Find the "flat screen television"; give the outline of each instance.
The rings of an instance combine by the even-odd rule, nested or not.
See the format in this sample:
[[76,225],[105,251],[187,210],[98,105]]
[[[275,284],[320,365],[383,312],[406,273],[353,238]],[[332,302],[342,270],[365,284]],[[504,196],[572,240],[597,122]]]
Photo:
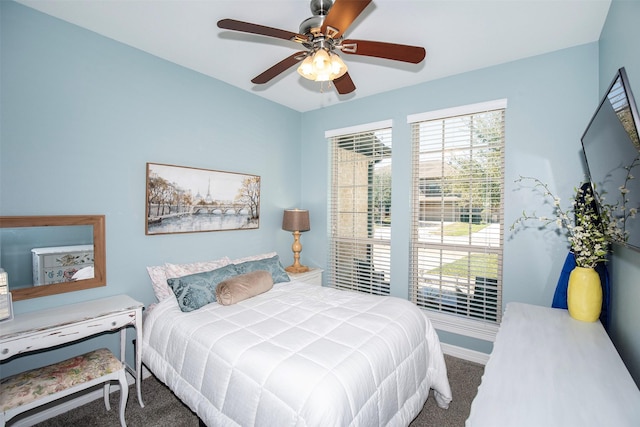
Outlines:
[[[581,140],[590,181],[597,191],[599,205],[606,204],[624,209],[615,209],[615,215],[627,234],[626,242],[619,242],[640,252],[640,140],[639,136],[640,118],[624,67],[619,69],[582,136]],[[639,211],[635,218],[628,218],[632,208]]]

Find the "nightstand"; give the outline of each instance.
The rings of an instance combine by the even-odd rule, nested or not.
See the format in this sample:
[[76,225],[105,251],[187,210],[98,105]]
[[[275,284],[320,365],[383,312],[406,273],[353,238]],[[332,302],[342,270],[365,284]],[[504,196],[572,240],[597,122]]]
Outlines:
[[323,270],[318,268],[310,268],[309,271],[302,273],[287,273],[292,281],[302,281],[311,284],[321,286],[322,284],[322,276]]

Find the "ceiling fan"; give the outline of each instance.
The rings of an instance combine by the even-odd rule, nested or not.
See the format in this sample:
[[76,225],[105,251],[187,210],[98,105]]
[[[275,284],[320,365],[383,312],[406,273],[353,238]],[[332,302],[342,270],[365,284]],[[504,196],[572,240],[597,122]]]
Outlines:
[[302,22],[298,33],[232,19],[221,19],[217,24],[219,28],[283,39],[301,44],[306,50],[296,52],[268,69],[251,80],[253,84],[264,84],[300,62],[297,72],[307,79],[318,81],[332,81],[339,95],[353,92],[356,87],[347,71],[347,67],[336,52],[354,55],[368,56],[416,64],[420,63],[425,58],[426,50],[421,47],[383,42],[351,39],[344,39],[344,34],[350,25],[371,2],[370,0],[311,0],[310,6],[313,16]]

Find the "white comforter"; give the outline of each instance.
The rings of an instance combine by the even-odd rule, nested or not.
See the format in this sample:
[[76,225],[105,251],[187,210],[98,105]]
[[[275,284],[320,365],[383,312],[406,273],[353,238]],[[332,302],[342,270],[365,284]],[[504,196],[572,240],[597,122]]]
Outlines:
[[213,303],[189,313],[182,313],[173,298],[162,301],[147,316],[144,323],[142,350],[144,364],[209,426],[407,426],[422,408],[432,387],[438,405],[445,408],[452,399],[439,339],[425,314],[409,302],[398,298],[366,295],[296,282],[276,284],[270,291],[230,306]]

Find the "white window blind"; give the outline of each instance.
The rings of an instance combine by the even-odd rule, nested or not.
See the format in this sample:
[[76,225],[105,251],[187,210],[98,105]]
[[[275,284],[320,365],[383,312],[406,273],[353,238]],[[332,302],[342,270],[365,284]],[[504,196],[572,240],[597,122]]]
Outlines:
[[[416,115],[412,120],[413,166],[413,178],[410,297],[415,304],[426,309],[489,322],[500,322],[502,291],[504,165],[504,121],[506,102],[486,105],[467,106],[463,111],[447,110],[444,116],[436,114]],[[469,107],[479,108],[474,112],[469,113]]]
[[390,267],[391,211],[391,126],[340,134],[338,130],[329,133],[331,160],[329,215],[329,235],[330,252],[328,278],[329,286],[379,295],[389,295],[391,275]]

